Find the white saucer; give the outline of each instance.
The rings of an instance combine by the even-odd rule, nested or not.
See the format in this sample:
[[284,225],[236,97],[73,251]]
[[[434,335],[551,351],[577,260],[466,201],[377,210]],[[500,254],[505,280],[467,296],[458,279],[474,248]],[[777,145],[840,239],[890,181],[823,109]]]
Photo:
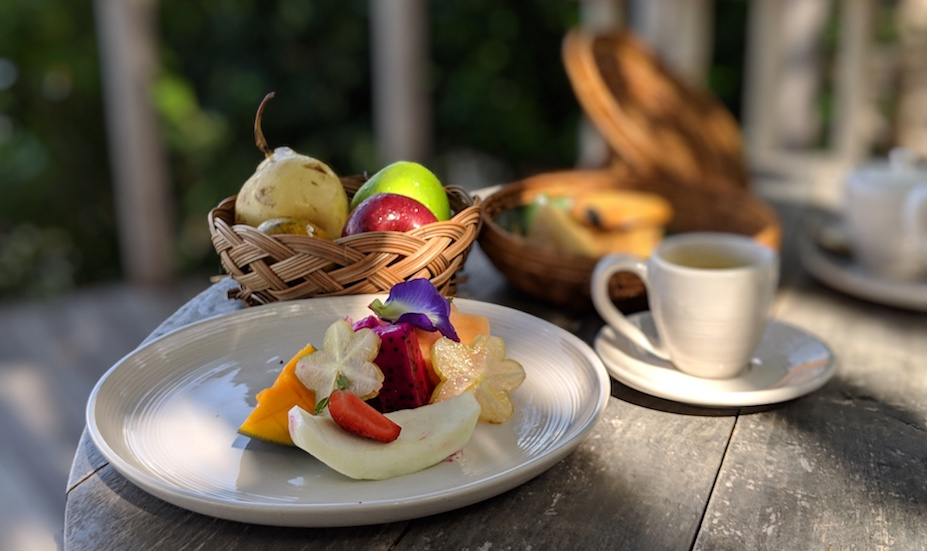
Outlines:
[[[741,407],[772,404],[796,398],[818,389],[832,377],[836,370],[835,356],[827,345],[813,336],[793,326],[771,319],[753,362],[744,373],[734,378],[719,380],[698,378],[680,372],[669,362],[652,355],[607,325],[595,336],[595,349],[603,361],[609,374],[618,381],[642,392],[658,397],[684,403],[713,407]],[[650,312],[642,312],[628,317],[631,322],[639,327],[649,336],[654,336],[655,330]]]
[[897,281],[883,279],[868,273],[858,266],[849,255],[839,254],[826,249],[819,242],[818,236],[825,231],[833,235],[837,227],[835,222],[820,221],[809,226],[799,237],[799,251],[802,264],[809,273],[829,287],[852,296],[880,304],[917,311],[927,311],[927,280]]

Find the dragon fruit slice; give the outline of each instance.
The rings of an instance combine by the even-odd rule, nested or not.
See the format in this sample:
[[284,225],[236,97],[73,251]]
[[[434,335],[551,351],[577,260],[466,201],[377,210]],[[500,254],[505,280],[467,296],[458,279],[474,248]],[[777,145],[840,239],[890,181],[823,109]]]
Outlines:
[[381,339],[380,350],[374,362],[384,374],[384,381],[378,396],[370,401],[372,405],[383,412],[388,412],[419,407],[428,404],[434,387],[429,380],[416,333],[410,323],[400,323],[379,325],[371,328]]
[[374,329],[386,323],[382,321],[376,316],[371,315],[356,321],[351,322],[350,318],[348,320],[351,324],[354,331],[364,328]]

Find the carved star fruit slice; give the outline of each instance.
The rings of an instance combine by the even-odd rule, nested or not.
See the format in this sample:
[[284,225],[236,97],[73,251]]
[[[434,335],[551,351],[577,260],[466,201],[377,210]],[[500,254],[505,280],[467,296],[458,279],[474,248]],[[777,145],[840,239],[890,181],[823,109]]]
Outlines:
[[431,402],[439,402],[467,392],[472,392],[481,406],[480,421],[492,423],[504,423],[512,414],[515,409],[509,393],[521,385],[525,377],[525,371],[517,361],[506,358],[505,343],[501,337],[481,335],[477,337],[471,345],[465,345],[443,337],[436,341],[432,349],[432,360],[435,371],[441,381],[436,388],[432,396]]
[[327,399],[333,390],[339,387],[339,376],[346,383],[345,388],[363,400],[369,399],[377,395],[383,383],[384,375],[373,362],[379,352],[380,338],[369,329],[360,329],[355,332],[346,320],[338,320],[328,327],[324,336],[322,348],[317,352],[300,358],[296,367],[296,375],[302,384],[315,392],[317,404]]

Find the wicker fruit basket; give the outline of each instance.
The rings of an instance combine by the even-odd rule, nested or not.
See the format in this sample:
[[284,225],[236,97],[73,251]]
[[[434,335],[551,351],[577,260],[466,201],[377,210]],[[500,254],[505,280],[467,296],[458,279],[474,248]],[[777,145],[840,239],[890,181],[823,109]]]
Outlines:
[[[235,195],[225,199],[208,213],[208,222],[213,244],[224,269],[239,285],[240,289],[230,291],[230,298],[242,299],[248,306],[304,298],[387,292],[395,283],[416,278],[428,278],[445,297],[456,293],[457,272],[461,269],[482,225],[479,202],[458,186],[446,186],[454,216],[448,220],[429,224],[408,232],[371,232],[330,240],[292,234],[268,235],[251,226],[235,224]],[[356,176],[341,179],[350,198],[365,181],[364,177]]]
[[[513,286],[535,297],[560,306],[581,309],[591,306],[590,293],[590,278],[598,258],[568,253],[558,249],[529,242],[522,236],[509,231],[499,223],[499,215],[507,210],[529,204],[539,194],[576,197],[608,189],[621,189],[650,192],[663,197],[671,204],[675,215],[666,228],[667,234],[695,231],[715,231],[736,233],[751,236],[759,242],[778,249],[781,241],[781,230],[775,211],[745,190],[737,189],[720,190],[687,186],[665,180],[643,179],[627,171],[613,169],[581,170],[545,173],[506,185],[485,199],[482,205],[484,224],[479,239],[480,245],[493,264]],[[610,281],[610,292],[620,308],[639,309],[645,296],[643,284],[635,275],[620,272]]]

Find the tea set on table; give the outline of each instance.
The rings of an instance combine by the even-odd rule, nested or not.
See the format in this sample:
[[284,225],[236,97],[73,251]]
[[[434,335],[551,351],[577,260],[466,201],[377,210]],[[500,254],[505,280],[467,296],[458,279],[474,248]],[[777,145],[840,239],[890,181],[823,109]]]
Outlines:
[[[748,237],[721,233],[691,233],[667,236],[647,260],[623,255],[608,255],[598,263],[592,277],[591,291],[594,307],[607,323],[595,338],[595,348],[613,378],[644,393],[679,402],[711,407],[738,407],[764,405],[796,398],[820,388],[836,373],[835,355],[826,344],[804,330],[768,317],[778,283],[779,254]],[[893,150],[888,160],[869,163],[849,173],[845,187],[846,208],[842,220],[814,226],[801,245],[801,258],[811,274],[837,289],[858,297],[894,306],[927,310],[927,170],[918,168],[910,150]],[[630,272],[641,278],[648,291],[649,310],[625,317],[615,306],[608,294],[609,279],[618,272]]]
[[820,281],[841,292],[876,303],[919,311],[927,311],[927,168],[918,165],[911,151],[899,148],[892,151],[887,159],[864,164],[849,174],[844,185],[844,212],[842,216],[822,216],[803,232],[799,243],[801,259],[806,269]]

